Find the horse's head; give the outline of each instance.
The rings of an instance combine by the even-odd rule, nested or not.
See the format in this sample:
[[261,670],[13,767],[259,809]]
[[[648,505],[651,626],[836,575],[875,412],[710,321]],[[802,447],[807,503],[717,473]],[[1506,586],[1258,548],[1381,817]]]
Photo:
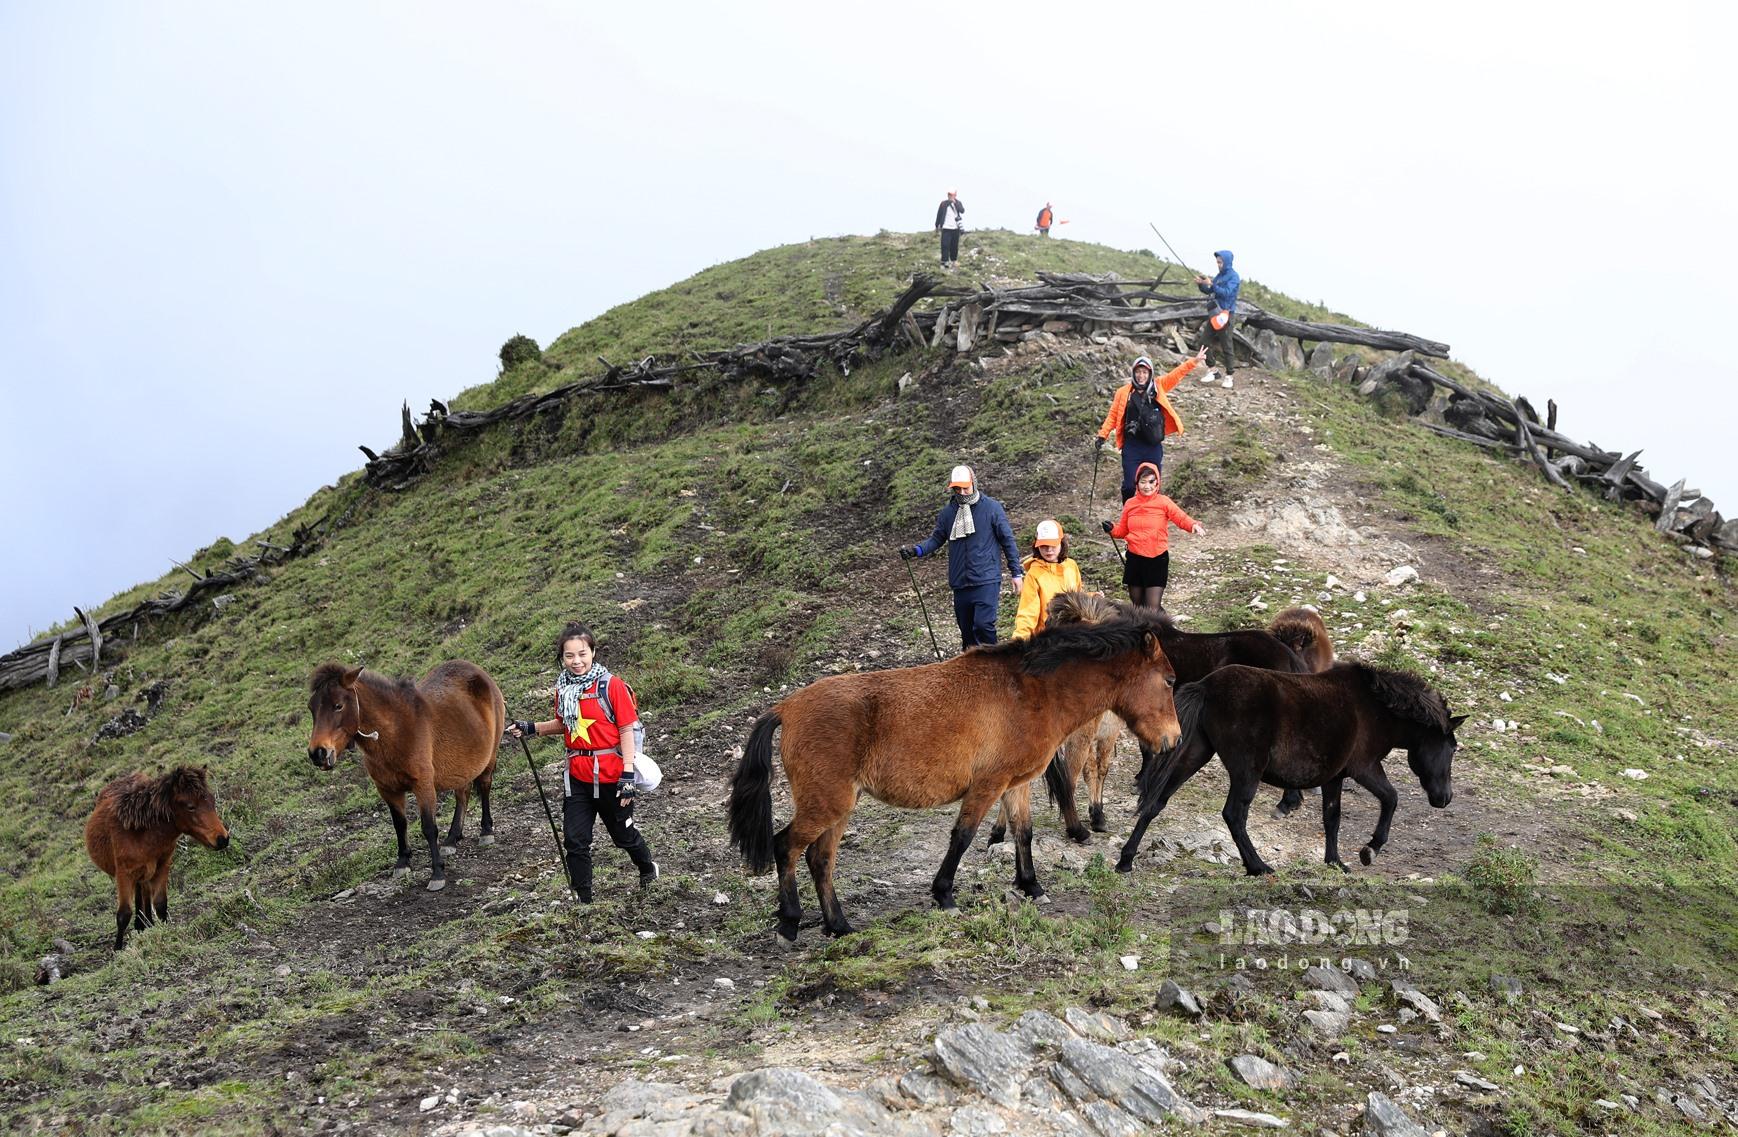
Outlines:
[[1435,808],[1443,808],[1449,805],[1453,796],[1451,773],[1452,760],[1458,744],[1454,733],[1465,721],[1466,715],[1449,718],[1447,731],[1425,731],[1416,743],[1408,749],[1408,762],[1426,793],[1430,805]]
[[1144,624],[1141,641],[1112,710],[1127,723],[1145,748],[1168,751],[1178,743],[1181,733],[1173,695],[1177,676],[1161,645],[1156,619],[1139,618]]
[[342,665],[327,663],[317,668],[311,677],[309,707],[313,722],[308,748],[308,759],[319,769],[330,770],[335,767],[339,754],[351,748],[361,728],[360,714],[355,687],[363,667],[346,669]]
[[175,827],[179,832],[188,834],[207,847],[219,850],[225,849],[230,844],[230,833],[218,814],[213,796],[207,784],[207,770],[184,766],[177,768],[165,777],[161,791],[166,805],[170,806]]

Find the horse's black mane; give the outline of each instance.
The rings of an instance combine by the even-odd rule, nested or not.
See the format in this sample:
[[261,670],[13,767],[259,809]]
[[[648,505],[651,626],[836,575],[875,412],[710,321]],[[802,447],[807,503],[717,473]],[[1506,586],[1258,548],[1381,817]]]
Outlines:
[[[311,693],[318,694],[340,680],[351,668],[342,664],[329,662],[317,666],[310,678],[309,687]],[[390,677],[378,672],[364,669],[358,680],[368,680],[387,686],[394,686],[415,693],[415,684],[412,680],[402,677]]]
[[1362,677],[1378,700],[1400,717],[1446,734],[1452,732],[1447,705],[1443,697],[1422,679],[1407,672],[1360,663],[1349,663],[1341,665],[1353,669]]
[[121,777],[102,791],[116,796],[115,816],[121,827],[130,830],[145,830],[174,823],[177,796],[184,791],[192,792],[197,799],[210,800],[212,796],[207,785],[206,772],[201,768],[180,766],[155,779],[137,772]]
[[1147,634],[1156,631],[1156,618],[1151,612],[1131,611],[1103,623],[1063,623],[1050,625],[1032,637],[972,649],[980,654],[1014,658],[1020,671],[1033,675],[1046,675],[1073,660],[1109,660],[1137,651],[1144,651]]

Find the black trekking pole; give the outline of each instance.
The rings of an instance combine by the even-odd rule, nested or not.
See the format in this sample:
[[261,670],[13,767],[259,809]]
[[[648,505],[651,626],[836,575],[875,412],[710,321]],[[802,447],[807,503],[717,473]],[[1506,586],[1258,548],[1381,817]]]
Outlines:
[[1091,485],[1085,519],[1087,523],[1091,523],[1096,492],[1096,485],[1098,478],[1100,461],[1102,454],[1102,446],[1094,447],[1094,458]]
[[927,607],[925,603],[909,558],[902,556],[902,560],[907,566],[913,587],[919,601],[924,620],[937,661],[941,662],[943,658],[931,623],[927,613]]
[[1158,230],[1154,224],[1149,221],[1149,225],[1173,257],[1176,263],[1187,272],[1188,270],[1187,266],[1182,259],[1169,244]]
[[557,848],[559,861],[568,880],[570,889],[577,893],[565,855],[565,850],[561,835],[557,828],[552,810],[526,740],[521,734],[519,740],[534,778]]

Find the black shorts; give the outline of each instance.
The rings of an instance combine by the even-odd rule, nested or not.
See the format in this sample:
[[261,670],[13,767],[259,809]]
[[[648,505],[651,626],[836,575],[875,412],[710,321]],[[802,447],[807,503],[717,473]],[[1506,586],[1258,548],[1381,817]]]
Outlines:
[[1123,580],[1126,587],[1135,588],[1165,588],[1168,582],[1169,556],[1168,550],[1155,557],[1145,557],[1131,551],[1126,554]]

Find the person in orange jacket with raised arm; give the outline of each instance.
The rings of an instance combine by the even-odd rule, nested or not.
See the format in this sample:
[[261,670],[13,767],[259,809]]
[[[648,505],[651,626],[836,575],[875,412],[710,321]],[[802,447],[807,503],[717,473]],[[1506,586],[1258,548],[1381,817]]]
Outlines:
[[1126,503],[1135,493],[1137,471],[1142,464],[1149,463],[1162,471],[1164,438],[1184,430],[1182,420],[1166,395],[1194,368],[1203,362],[1207,350],[1203,349],[1154,382],[1152,362],[1147,356],[1140,356],[1131,367],[1131,380],[1118,389],[1094,443],[1095,450],[1103,447],[1113,434],[1122,455],[1123,473],[1121,496]]
[[1159,492],[1160,471],[1153,463],[1143,463],[1137,472],[1137,493],[1125,503],[1117,522],[1103,521],[1105,533],[1128,542],[1123,579],[1136,606],[1162,611],[1162,597],[1169,580],[1168,530],[1172,524],[1195,535],[1205,535],[1204,527],[1180,508],[1173,500]]

